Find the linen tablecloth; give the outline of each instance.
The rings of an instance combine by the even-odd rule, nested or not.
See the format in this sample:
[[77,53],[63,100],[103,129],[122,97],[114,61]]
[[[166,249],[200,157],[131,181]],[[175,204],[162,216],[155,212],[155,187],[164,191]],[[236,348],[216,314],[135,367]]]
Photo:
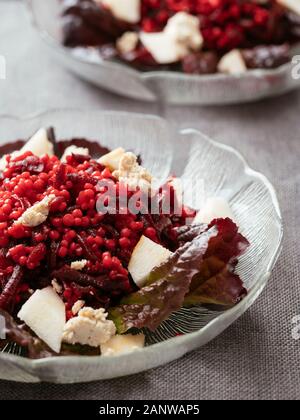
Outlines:
[[[66,385],[36,384],[32,385],[0,382],[0,399],[96,399],[100,400],[127,399],[298,399],[300,395],[300,342],[292,338],[292,318],[300,313],[300,292],[299,249],[300,227],[299,219],[300,191],[300,131],[299,127],[300,93],[295,93],[255,104],[208,108],[194,107],[173,107],[165,110],[165,117],[176,126],[198,128],[215,139],[233,146],[243,153],[252,167],[266,174],[274,184],[277,189],[285,223],[284,249],[265,292],[251,309],[230,328],[210,344],[176,361],[158,369],[126,378],[88,384]],[[0,55],[5,56],[7,63],[7,80],[0,80],[0,113],[23,115],[58,107],[79,107],[121,110],[149,113],[159,113],[158,105],[150,105],[121,98],[100,90],[76,78],[54,61],[42,42],[32,28],[24,4],[16,0],[0,0]]]

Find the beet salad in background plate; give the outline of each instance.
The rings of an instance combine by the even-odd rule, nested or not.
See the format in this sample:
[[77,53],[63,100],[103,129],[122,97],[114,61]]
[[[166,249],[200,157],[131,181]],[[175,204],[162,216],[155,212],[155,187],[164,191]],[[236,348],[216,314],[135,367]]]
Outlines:
[[141,70],[172,70],[192,74],[212,74],[216,73],[241,74],[250,69],[274,69],[290,61],[292,57],[291,47],[300,41],[300,4],[298,0],[137,0],[61,0],[62,11],[63,43],[69,47],[95,47],[104,58],[119,59]]

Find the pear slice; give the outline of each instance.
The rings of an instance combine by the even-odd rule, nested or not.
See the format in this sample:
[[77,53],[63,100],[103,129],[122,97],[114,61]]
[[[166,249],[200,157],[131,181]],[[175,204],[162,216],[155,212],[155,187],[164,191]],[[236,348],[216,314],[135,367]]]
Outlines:
[[199,211],[194,220],[192,224],[203,223],[210,224],[213,220],[223,218],[229,218],[234,221],[234,216],[232,211],[227,201],[220,197],[214,197],[208,199],[205,204],[203,208]]
[[134,281],[139,288],[143,287],[148,276],[154,268],[160,265],[169,259],[172,254],[169,250],[158,244],[143,235],[140,240],[136,246],[133,252],[130,260],[128,269]]
[[218,65],[218,68],[219,72],[224,73],[235,75],[239,75],[244,73],[247,71],[247,67],[241,52],[237,49],[231,51],[222,57]]
[[144,334],[132,335],[131,333],[126,335],[117,335],[113,336],[110,340],[100,346],[101,350],[101,355],[106,356],[115,356],[121,354],[132,352],[140,349],[144,347],[145,343],[145,338]]
[[125,154],[127,152],[122,148],[117,148],[111,152],[101,157],[98,161],[98,162],[104,166],[109,167],[110,170],[114,171],[119,169],[119,165],[122,158]]
[[74,145],[70,145],[72,146],[67,147],[61,159],[62,162],[66,162],[66,158],[71,155],[74,154],[85,156],[89,156],[89,149],[87,148],[82,147],[78,147]]
[[[30,151],[36,156],[40,157],[46,154],[50,156],[54,156],[54,148],[53,144],[49,141],[47,133],[47,129],[41,128],[27,141],[21,149],[10,153],[11,157],[16,157],[21,155],[26,152]],[[0,159],[0,171],[3,171],[5,168],[7,163],[6,159],[6,155]]]
[[46,154],[50,156],[54,155],[54,148],[53,144],[49,141],[47,133],[47,129],[43,128],[41,128],[27,141],[20,151],[20,155],[28,151],[32,152],[36,156],[40,157]]
[[300,15],[300,4],[299,0],[277,0],[278,3],[295,13],[299,15]]
[[65,306],[63,302],[59,297],[52,287],[48,287],[41,290],[37,290],[26,302],[22,307],[18,314],[18,318],[25,322],[37,336],[43,340],[51,349],[57,353],[60,353],[63,332],[66,321],[65,310]]

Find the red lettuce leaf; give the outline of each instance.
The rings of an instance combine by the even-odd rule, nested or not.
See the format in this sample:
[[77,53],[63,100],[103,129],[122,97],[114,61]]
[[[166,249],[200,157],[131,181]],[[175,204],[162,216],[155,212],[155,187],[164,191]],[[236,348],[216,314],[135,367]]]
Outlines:
[[153,331],[165,320],[169,317],[171,313],[180,309],[185,296],[188,292],[193,277],[198,273],[210,240],[219,232],[213,227],[212,229],[193,239],[193,241],[185,244],[173,254],[167,262],[153,270],[150,275],[146,286],[134,293],[129,295],[122,300],[120,306],[113,308],[109,311],[110,319],[112,319],[117,327],[118,333],[124,333],[132,328],[142,328],[146,327]]
[[150,274],[145,287],[123,299],[118,307],[113,308],[109,311],[110,317],[115,323],[119,333],[124,333],[132,328],[147,328],[153,331],[174,312],[183,306],[191,306],[201,304],[214,304],[224,306],[232,306],[239,302],[247,293],[239,276],[233,272],[237,264],[237,258],[245,252],[249,245],[248,241],[239,233],[236,225],[229,219],[220,219],[214,221],[210,226],[204,225],[188,226],[178,229],[178,236],[181,246],[166,263],[153,270]]
[[[212,222],[210,227],[214,226],[218,231],[218,235],[211,240],[198,274],[193,278],[189,292],[186,296],[184,302],[184,306],[190,306],[202,304],[213,304],[223,306],[233,306],[239,302],[247,293],[242,281],[238,275],[234,273],[238,261],[238,257],[245,253],[249,246],[249,241],[239,233],[238,228],[233,221],[228,219],[218,219]],[[197,226],[186,227],[178,230],[179,240],[182,244],[185,240],[190,240],[197,232],[201,235],[205,225],[195,225]]]

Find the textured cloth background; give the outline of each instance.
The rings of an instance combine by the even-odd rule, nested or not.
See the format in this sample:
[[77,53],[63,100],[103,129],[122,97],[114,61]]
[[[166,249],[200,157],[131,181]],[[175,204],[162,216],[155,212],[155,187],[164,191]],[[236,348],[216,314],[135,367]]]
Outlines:
[[[294,93],[280,98],[256,104],[214,108],[172,108],[165,111],[165,118],[182,127],[193,127],[198,128],[218,140],[238,148],[245,156],[252,167],[266,173],[277,189],[285,223],[285,236],[284,249],[267,289],[253,307],[234,325],[210,344],[168,365],[149,372],[130,377],[97,383],[61,386],[45,384],[29,385],[0,382],[0,399],[161,399],[298,399],[300,395],[300,342],[292,339],[292,317],[300,314],[299,226],[300,180],[299,162],[300,158],[300,131],[299,127],[300,93]],[[57,107],[82,107],[121,110],[150,113],[159,113],[158,107],[124,99],[99,90],[75,78],[54,61],[31,27],[24,5],[16,0],[0,0],[0,53],[7,58],[7,81],[0,81],[0,113],[23,115]]]

